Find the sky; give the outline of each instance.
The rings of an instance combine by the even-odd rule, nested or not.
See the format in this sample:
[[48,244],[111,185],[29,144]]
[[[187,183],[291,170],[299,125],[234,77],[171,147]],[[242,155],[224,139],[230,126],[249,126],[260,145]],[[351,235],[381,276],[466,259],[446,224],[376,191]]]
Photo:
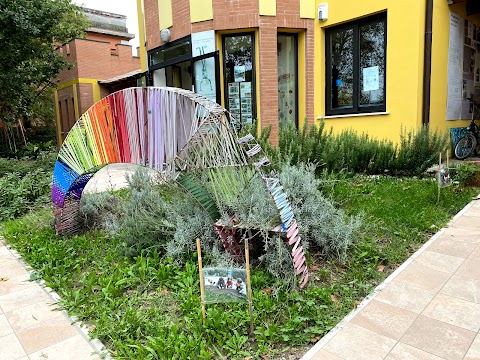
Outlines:
[[135,34],[135,39],[131,40],[130,44],[133,48],[133,52],[136,53],[136,48],[139,44],[138,33],[138,26],[136,0],[73,0],[72,2],[78,5],[93,9],[100,10],[123,15],[127,15],[127,27],[129,33]]

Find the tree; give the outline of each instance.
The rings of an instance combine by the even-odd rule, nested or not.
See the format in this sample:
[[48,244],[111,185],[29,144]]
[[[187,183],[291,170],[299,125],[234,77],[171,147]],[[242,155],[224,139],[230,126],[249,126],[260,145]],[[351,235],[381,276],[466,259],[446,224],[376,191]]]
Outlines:
[[0,121],[12,122],[22,118],[29,118],[39,107],[38,101],[43,101],[42,95],[55,85],[52,81],[60,71],[70,66],[56,49],[60,45],[81,36],[88,25],[86,18],[70,0],[0,0]]

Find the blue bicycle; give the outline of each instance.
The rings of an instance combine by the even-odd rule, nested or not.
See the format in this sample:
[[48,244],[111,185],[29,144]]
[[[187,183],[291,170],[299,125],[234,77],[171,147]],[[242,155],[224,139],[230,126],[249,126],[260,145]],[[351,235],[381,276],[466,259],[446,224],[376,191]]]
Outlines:
[[473,102],[474,109],[471,122],[467,128],[467,134],[460,139],[455,146],[454,153],[458,159],[462,160],[470,156],[470,155],[477,154],[477,147],[480,143],[480,128],[475,122],[477,117],[476,115],[480,114],[479,104],[478,104],[472,99],[467,99]]

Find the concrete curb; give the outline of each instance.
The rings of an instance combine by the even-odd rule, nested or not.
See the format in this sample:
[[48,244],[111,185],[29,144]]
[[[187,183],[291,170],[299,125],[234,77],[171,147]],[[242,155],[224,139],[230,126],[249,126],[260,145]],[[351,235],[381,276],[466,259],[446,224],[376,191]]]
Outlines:
[[[103,359],[113,360],[113,357],[109,353],[107,349],[102,342],[98,339],[92,339],[89,335],[88,327],[86,325],[79,321],[77,317],[73,316],[69,316],[65,310],[57,310],[62,312],[67,319],[78,331],[89,344],[92,348],[94,353],[98,355]],[[32,275],[35,275],[35,271],[24,261],[20,254],[7,243],[4,237],[0,236],[0,244],[3,244],[17,259],[22,265],[32,278]],[[34,280],[52,300],[54,304],[58,304],[61,298],[52,288],[46,286],[44,279]]]
[[367,305],[390,283],[409,265],[420,255],[438,238],[459,218],[478,200],[480,200],[480,196],[479,196],[468,204],[450,220],[446,227],[442,228],[435,234],[419,249],[412,255],[401,265],[380,284],[366,297],[362,301],[357,308],[353,310],[346,316],[331,330],[320,340],[306,353],[302,356],[301,360],[310,360],[344,327]]

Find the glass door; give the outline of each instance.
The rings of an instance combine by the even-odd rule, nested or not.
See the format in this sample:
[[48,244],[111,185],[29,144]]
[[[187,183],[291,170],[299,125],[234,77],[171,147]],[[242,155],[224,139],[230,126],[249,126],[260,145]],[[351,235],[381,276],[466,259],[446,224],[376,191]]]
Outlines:
[[241,34],[227,35],[223,36],[223,52],[225,95],[225,105],[235,119],[243,123],[251,123],[256,116],[255,79],[255,74],[254,33],[243,33]]
[[292,123],[298,126],[298,86],[297,63],[298,54],[297,41],[297,34],[292,34],[283,33],[278,35],[277,40],[278,72],[278,111],[279,125],[282,126]]

